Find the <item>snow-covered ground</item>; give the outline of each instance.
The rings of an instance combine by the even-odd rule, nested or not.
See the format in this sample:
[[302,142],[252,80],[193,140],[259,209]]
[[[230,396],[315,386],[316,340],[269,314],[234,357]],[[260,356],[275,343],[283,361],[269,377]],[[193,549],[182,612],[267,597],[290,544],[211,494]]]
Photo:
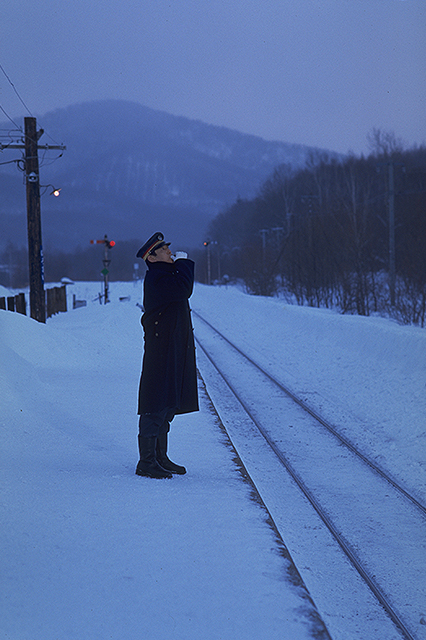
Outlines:
[[273,373],[297,395],[331,422],[337,425],[345,435],[396,477],[425,504],[426,500],[426,333],[424,329],[410,326],[402,326],[391,320],[377,317],[345,316],[329,310],[287,305],[278,299],[249,296],[232,288],[212,288],[206,293],[207,288],[200,286],[192,301],[192,306],[257,362]]
[[[294,583],[283,548],[268,524],[266,511],[252,499],[251,489],[243,477],[201,386],[201,412],[174,419],[170,439],[170,457],[187,466],[187,475],[163,482],[135,476],[137,423],[136,404],[141,359],[140,284],[111,283],[111,304],[93,302],[100,288],[96,283],[77,283],[68,287],[69,294],[87,300],[87,306],[52,317],[44,326],[18,314],[0,310],[1,470],[2,500],[1,508],[2,602],[0,613],[0,637],[10,640],[51,640],[143,638],[197,640],[303,639],[313,636],[312,608],[301,586]],[[196,286],[191,306],[215,324],[261,364],[280,370],[282,380],[335,423],[421,499],[425,500],[426,331],[383,319],[342,316],[329,311],[289,306],[278,300],[246,296],[235,288]]]

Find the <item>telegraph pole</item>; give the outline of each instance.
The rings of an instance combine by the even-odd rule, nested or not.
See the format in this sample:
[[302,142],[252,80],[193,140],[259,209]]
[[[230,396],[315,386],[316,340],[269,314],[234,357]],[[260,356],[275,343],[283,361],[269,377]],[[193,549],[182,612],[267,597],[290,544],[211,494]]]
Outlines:
[[390,160],[389,162],[379,162],[377,165],[378,168],[384,165],[388,167],[388,187],[387,191],[388,199],[388,232],[389,272],[389,285],[390,303],[393,308],[395,305],[396,273],[395,239],[395,181],[394,168],[396,164],[405,168],[403,163]]
[[36,118],[32,117],[25,117],[25,136],[22,144],[7,144],[7,149],[23,149],[25,153],[25,165],[27,212],[29,271],[30,299],[30,314],[32,318],[45,324],[46,320],[44,282],[44,268],[41,229],[40,192],[38,149],[53,150],[66,150],[65,145],[38,145],[38,140],[44,132],[41,128],[37,133]]
[[44,130],[36,131],[36,119],[32,117],[25,117],[25,161],[26,183],[27,215],[28,239],[29,274],[30,296],[30,312],[32,318],[42,323],[46,323],[44,281],[44,268],[41,226],[39,169],[38,156],[38,141]]
[[390,299],[390,303],[393,308],[395,304],[396,268],[395,259],[395,199],[394,176],[394,163],[389,161],[388,168],[388,196],[389,218],[389,279]]

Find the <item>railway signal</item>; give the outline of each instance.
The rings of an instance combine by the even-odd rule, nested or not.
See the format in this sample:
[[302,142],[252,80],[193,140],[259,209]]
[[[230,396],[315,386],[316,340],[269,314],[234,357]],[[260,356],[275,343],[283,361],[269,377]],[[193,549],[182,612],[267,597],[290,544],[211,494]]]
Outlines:
[[203,245],[206,247],[207,251],[207,284],[210,285],[211,283],[211,266],[210,245],[210,240],[206,240],[208,241],[204,241]]
[[103,263],[104,267],[101,273],[104,279],[104,290],[100,297],[100,301],[104,298],[104,304],[110,303],[109,296],[109,291],[108,276],[109,272],[108,268],[110,264],[111,260],[109,256],[109,250],[115,246],[115,241],[109,240],[106,234],[102,240],[90,240],[90,244],[94,245],[97,244],[104,244],[104,256]]

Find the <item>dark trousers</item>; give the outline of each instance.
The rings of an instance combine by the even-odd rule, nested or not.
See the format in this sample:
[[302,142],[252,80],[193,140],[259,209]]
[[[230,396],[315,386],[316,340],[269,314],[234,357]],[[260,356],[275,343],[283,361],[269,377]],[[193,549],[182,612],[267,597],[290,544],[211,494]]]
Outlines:
[[166,409],[157,413],[149,413],[140,415],[139,420],[139,436],[146,438],[153,437],[157,437],[161,434],[168,433],[170,428],[170,423],[173,419],[175,414],[170,409]]

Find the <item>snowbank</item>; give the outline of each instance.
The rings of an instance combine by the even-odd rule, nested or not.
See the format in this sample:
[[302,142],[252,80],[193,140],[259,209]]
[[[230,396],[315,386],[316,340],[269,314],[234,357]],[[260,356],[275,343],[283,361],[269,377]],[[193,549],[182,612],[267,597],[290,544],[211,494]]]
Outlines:
[[189,468],[186,476],[160,481],[134,476],[137,453],[136,397],[140,367],[142,338],[135,292],[127,285],[121,285],[120,296],[126,291],[133,299],[120,304],[116,295],[109,306],[95,304],[50,318],[45,326],[12,312],[0,311],[0,365],[2,461],[1,470],[2,504],[0,541],[3,559],[0,637],[16,640],[74,640],[80,638],[121,640],[130,637],[189,640],[202,637],[209,640],[264,637],[281,639],[283,634],[295,639],[309,638],[317,626],[315,611],[302,586],[297,583],[285,550],[268,523],[266,511],[252,499],[251,487],[244,482],[229,445],[201,387],[201,413],[178,417],[172,426],[170,456]]

